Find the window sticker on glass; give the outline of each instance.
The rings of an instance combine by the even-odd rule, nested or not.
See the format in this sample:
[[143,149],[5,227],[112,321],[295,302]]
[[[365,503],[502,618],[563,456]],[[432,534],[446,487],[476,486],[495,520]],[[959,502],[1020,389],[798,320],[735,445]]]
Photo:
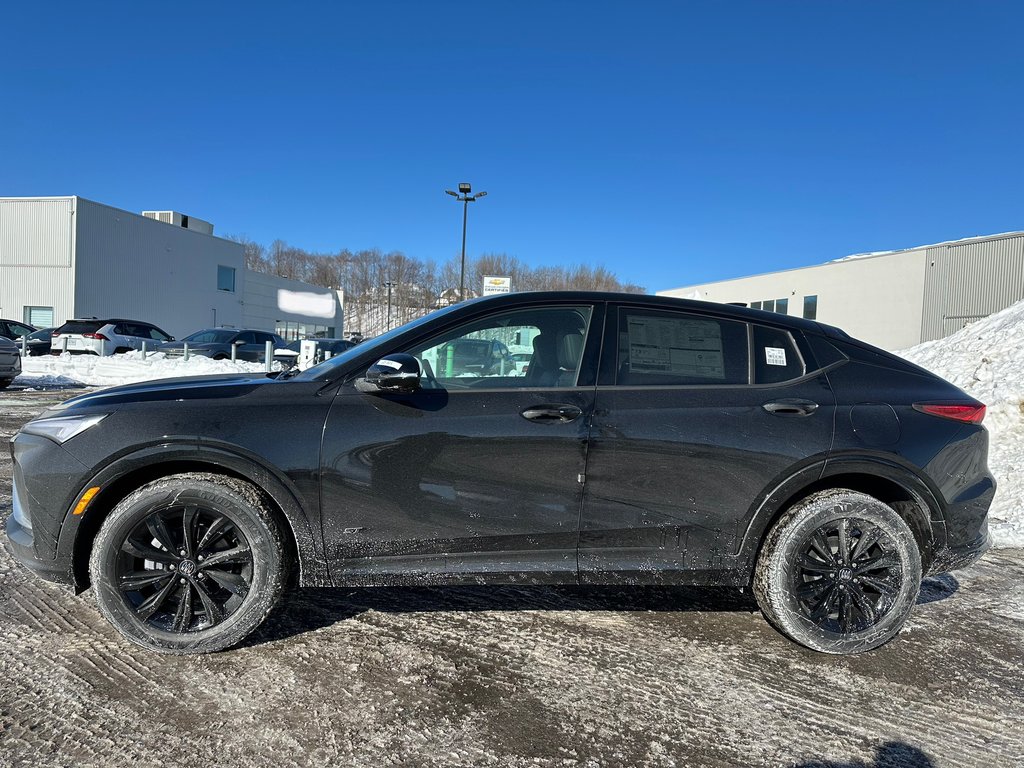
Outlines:
[[720,379],[725,379],[721,328],[718,322],[681,318],[677,319],[630,316],[628,320],[629,355],[630,370],[635,373],[654,374]]
[[785,367],[787,364],[785,348],[767,347],[765,349],[767,365],[781,366]]

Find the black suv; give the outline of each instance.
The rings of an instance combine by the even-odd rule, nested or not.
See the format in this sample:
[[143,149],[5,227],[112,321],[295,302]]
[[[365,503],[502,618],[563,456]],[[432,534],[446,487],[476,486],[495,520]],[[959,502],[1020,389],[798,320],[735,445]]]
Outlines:
[[[224,649],[248,635],[274,606],[294,568],[302,586],[482,583],[677,584],[751,586],[769,622],[794,641],[819,651],[848,654],[880,646],[897,634],[915,603],[922,575],[964,567],[988,546],[987,514],[996,486],[986,466],[985,406],[921,368],[819,323],[751,309],[650,296],[567,292],[514,294],[460,303],[387,333],[296,375],[204,377],[121,386],[73,398],[26,424],[13,440],[14,488],[8,535],[18,559],[45,578],[94,589],[101,612],[130,640],[153,650],[186,653]],[[526,375],[465,376],[438,363],[461,340],[500,341],[531,338],[533,350]]]
[[253,329],[210,328],[197,331],[179,340],[161,345],[158,350],[172,357],[179,357],[184,355],[186,343],[190,354],[199,355],[219,360],[232,358],[232,347],[235,347],[235,359],[253,362],[263,361],[265,357],[265,343],[270,340],[274,348],[284,347],[286,342],[276,334]]

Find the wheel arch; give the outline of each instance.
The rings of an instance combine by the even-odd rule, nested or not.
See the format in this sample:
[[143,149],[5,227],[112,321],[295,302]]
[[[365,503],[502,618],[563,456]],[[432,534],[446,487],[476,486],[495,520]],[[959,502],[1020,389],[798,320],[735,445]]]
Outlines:
[[75,589],[80,592],[89,586],[88,564],[93,542],[103,522],[119,501],[135,490],[162,477],[189,472],[202,472],[232,477],[249,483],[257,488],[267,499],[272,513],[281,525],[285,540],[297,565],[300,585],[320,586],[328,584],[327,571],[318,536],[314,535],[314,527],[299,502],[297,493],[272,471],[250,458],[216,449],[193,445],[186,446],[176,445],[147,449],[121,459],[103,470],[84,485],[82,490],[96,486],[101,487],[83,514],[77,516],[69,509],[59,535],[58,551],[70,554]]
[[806,469],[788,479],[769,493],[752,517],[742,541],[739,554],[744,572],[751,576],[763,544],[773,525],[793,505],[813,494],[825,490],[845,488],[867,494],[891,506],[907,524],[913,533],[921,555],[923,567],[926,573],[936,551],[945,544],[945,530],[940,507],[933,492],[923,480],[910,470],[899,465],[874,459],[857,459],[830,462],[818,466],[819,473],[811,473]]

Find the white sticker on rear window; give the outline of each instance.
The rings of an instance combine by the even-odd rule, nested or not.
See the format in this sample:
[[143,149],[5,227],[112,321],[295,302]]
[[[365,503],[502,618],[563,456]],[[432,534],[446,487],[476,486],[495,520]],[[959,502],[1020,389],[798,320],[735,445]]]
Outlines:
[[395,361],[387,359],[380,359],[377,364],[383,366],[397,370],[401,369],[401,364]]
[[787,365],[786,356],[786,352],[785,348],[765,347],[766,361],[767,365],[781,366],[785,367]]

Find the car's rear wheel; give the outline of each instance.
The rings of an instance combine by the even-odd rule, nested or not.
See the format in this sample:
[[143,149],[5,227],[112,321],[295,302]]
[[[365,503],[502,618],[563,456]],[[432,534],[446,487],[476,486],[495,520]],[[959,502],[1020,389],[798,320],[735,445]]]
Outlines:
[[199,653],[221,650],[240,642],[264,620],[279,598],[288,577],[288,558],[280,529],[259,490],[242,481],[217,475],[196,473],[169,476],[142,487],[123,499],[105,520],[95,540],[90,560],[90,573],[101,612],[125,638],[148,649],[171,653]]
[[876,648],[891,640],[901,629],[917,599],[922,575],[920,552],[911,530],[895,510],[869,495],[845,489],[835,489],[812,495],[791,507],[772,528],[763,546],[755,571],[754,592],[763,613],[772,625],[794,641],[813,650],[836,654],[853,654]]

